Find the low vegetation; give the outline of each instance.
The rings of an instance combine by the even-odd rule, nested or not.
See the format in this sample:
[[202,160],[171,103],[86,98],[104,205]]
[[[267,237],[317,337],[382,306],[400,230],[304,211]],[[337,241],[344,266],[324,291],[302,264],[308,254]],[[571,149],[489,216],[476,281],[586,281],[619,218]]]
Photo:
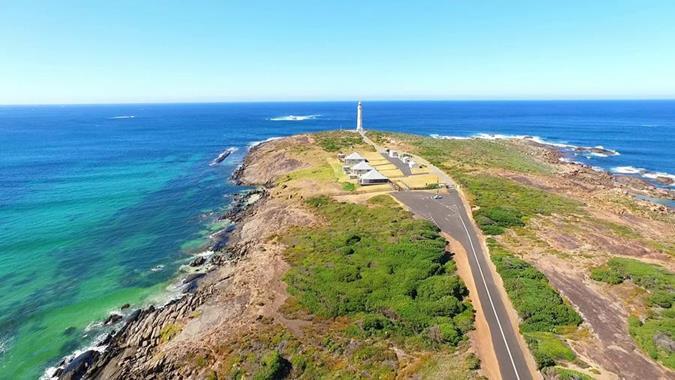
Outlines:
[[536,215],[549,215],[553,213],[575,212],[580,204],[575,201],[538,189],[520,184],[508,179],[487,175],[457,175],[456,177],[468,192],[474,202],[479,208],[474,214],[474,218],[481,229],[488,235],[497,235],[503,233],[506,228],[524,226],[528,219]]
[[577,371],[566,368],[560,367],[551,367],[543,371],[546,378],[550,378],[558,380],[594,380],[591,376]]
[[285,278],[290,296],[280,311],[288,321],[299,324],[301,333],[291,331],[287,326],[263,318],[257,328],[222,343],[215,354],[218,358],[217,378],[243,378],[266,379],[291,378],[309,379],[326,378],[346,379],[357,378],[390,379],[419,375],[428,378],[475,379],[481,362],[469,352],[467,332],[473,328],[474,311],[467,297],[467,289],[457,275],[454,262],[445,249],[445,241],[434,226],[426,221],[415,219],[389,196],[374,196],[365,205],[338,202],[322,196],[305,200],[303,204],[323,219],[321,225],[310,228],[292,228],[276,238],[286,246],[286,259],[290,266]]
[[380,144],[387,144],[389,137],[395,140],[404,142],[413,146],[418,154],[424,157],[433,164],[450,172],[459,172],[470,171],[480,168],[499,168],[517,172],[530,173],[545,175],[551,175],[551,169],[549,165],[535,159],[516,146],[505,141],[481,139],[438,139],[412,135],[369,131],[368,136]]
[[553,366],[560,360],[571,361],[575,359],[575,355],[567,345],[560,339],[559,334],[576,327],[583,321],[579,315],[558,293],[550,284],[546,277],[535,268],[523,260],[516,257],[502,247],[493,239],[488,240],[492,260],[504,282],[505,288],[522,321],[520,327],[533,354],[539,368]]
[[467,289],[455,272],[455,265],[445,250],[445,241],[434,226],[425,221],[413,219],[409,213],[403,210],[388,196],[378,196],[371,199],[368,206],[335,202],[326,197],[311,198],[306,203],[327,220],[323,228],[302,229],[291,232],[286,238],[288,260],[292,266],[286,277],[289,291],[308,312],[323,318],[352,317],[359,325],[365,335],[384,335],[398,339],[403,343],[418,343],[429,347],[440,344],[457,345],[473,325],[473,309],[466,299]]
[[169,323],[162,328],[160,332],[160,341],[164,343],[168,342],[181,332],[182,329],[181,326],[173,323]]
[[336,132],[324,132],[316,135],[318,145],[326,151],[331,152],[337,152],[343,150],[350,149],[364,144],[362,137],[358,134],[354,133]]
[[647,291],[648,296],[646,300],[651,309],[645,318],[641,319],[634,315],[629,318],[629,332],[641,348],[654,359],[659,361],[671,369],[675,369],[675,310],[671,307],[675,301],[675,275],[661,266],[641,262],[637,260],[624,258],[612,258],[605,265],[592,269],[591,274],[592,279],[614,285],[629,281]]

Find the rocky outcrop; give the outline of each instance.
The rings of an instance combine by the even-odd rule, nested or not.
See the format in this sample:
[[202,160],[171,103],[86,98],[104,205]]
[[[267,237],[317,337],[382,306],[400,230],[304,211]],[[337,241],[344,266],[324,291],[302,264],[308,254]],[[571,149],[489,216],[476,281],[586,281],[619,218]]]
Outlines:
[[[120,379],[145,378],[151,374],[161,372],[161,378],[179,378],[180,374],[172,372],[173,365],[162,358],[154,358],[156,348],[167,339],[169,331],[175,331],[213,291],[211,286],[191,294],[186,294],[182,297],[171,302],[161,308],[150,307],[133,314],[122,329],[110,336],[108,348],[98,356],[86,372],[86,378]],[[75,379],[80,377],[70,377]]]
[[[280,200],[271,199],[269,192],[263,187],[236,195],[229,209],[220,219],[226,219],[237,224],[211,236],[213,240],[210,250],[216,253],[209,258],[202,256],[197,257],[189,264],[198,271],[184,277],[179,283],[183,291],[182,296],[161,307],[152,306],[134,311],[127,316],[122,328],[109,334],[97,347],[61,364],[55,375],[60,379],[98,378],[105,379],[166,379],[194,377],[193,369],[181,362],[184,355],[202,346],[207,338],[234,331],[249,323],[255,323],[262,309],[272,309],[273,304],[266,305],[270,291],[279,292],[284,290],[264,288],[271,278],[278,280],[284,271],[284,263],[279,253],[265,247],[265,240],[282,229],[294,225],[308,225],[314,222],[313,216],[302,209],[290,208]],[[285,139],[262,144],[253,149],[233,178],[237,183],[250,185],[265,184],[272,188],[275,179],[307,164],[288,157],[283,148]],[[117,322],[121,315],[115,314],[108,318],[111,324]],[[195,320],[203,311],[208,323]],[[188,330],[192,331],[185,338],[179,335]],[[284,297],[276,297],[282,303]],[[288,139],[302,139],[296,136]]]
[[308,135],[299,135],[271,141],[256,146],[250,150],[242,165],[238,168],[233,177],[236,183],[249,185],[256,184],[262,184],[270,188],[276,180],[286,174],[303,167],[307,167],[307,164],[291,157],[285,149],[305,143],[309,143],[313,140]]

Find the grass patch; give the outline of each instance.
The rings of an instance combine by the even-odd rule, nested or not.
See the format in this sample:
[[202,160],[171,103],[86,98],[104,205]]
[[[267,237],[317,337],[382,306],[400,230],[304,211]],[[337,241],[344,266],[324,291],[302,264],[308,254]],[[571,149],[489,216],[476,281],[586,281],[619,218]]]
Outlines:
[[327,152],[336,152],[347,149],[350,149],[364,144],[362,137],[358,134],[354,133],[340,132],[324,132],[316,135],[316,139],[319,146]]
[[546,277],[534,267],[523,260],[516,257],[497,244],[494,239],[488,239],[491,258],[504,282],[505,288],[514,306],[522,320],[520,330],[525,336],[529,346],[540,368],[551,366],[560,360],[574,360],[574,354],[564,342],[555,335],[575,329],[583,320],[578,313],[566,302],[550,284]]
[[647,301],[651,308],[649,315],[642,321],[634,315],[629,318],[629,332],[640,347],[654,359],[659,361],[671,369],[675,369],[675,353],[673,349],[675,345],[675,310],[671,307],[675,301],[675,275],[661,266],[645,263],[637,260],[624,258],[612,258],[604,265],[591,270],[591,279],[612,284],[618,284],[628,280],[632,281],[636,285],[648,291],[649,295]]
[[566,343],[561,340],[557,335],[549,332],[529,332],[524,334],[525,339],[530,349],[531,350],[539,368],[549,367],[554,365],[559,361],[563,360],[571,362],[576,358],[576,356]]
[[657,265],[645,263],[637,260],[625,258],[612,258],[605,265],[592,269],[591,274],[592,279],[612,284],[619,284],[626,280],[630,280],[636,285],[645,289],[650,292],[649,302],[651,306],[658,306],[666,309],[670,308],[675,301],[675,275],[664,268]]
[[352,192],[356,190],[356,186],[354,183],[348,182],[345,182],[341,183],[342,188],[344,191],[348,191]]
[[162,328],[160,332],[160,342],[165,343],[169,341],[179,334],[182,329],[180,325],[173,323],[169,323]]
[[310,167],[298,169],[289,173],[278,181],[280,184],[294,180],[307,179],[329,182],[337,179],[335,175],[334,171],[330,164],[324,161],[317,165],[314,165]]
[[534,215],[549,215],[553,213],[575,212],[581,204],[579,202],[514,182],[514,181],[498,177],[486,175],[473,175],[460,174],[455,176],[468,191],[474,203],[481,208],[474,212],[474,217],[479,226],[486,234],[495,235],[503,233],[506,228],[524,226],[527,220]]
[[517,172],[551,175],[552,171],[551,166],[534,158],[517,146],[507,141],[478,139],[462,140],[438,139],[422,137],[413,138],[411,142],[419,154],[437,166],[441,165],[456,170],[483,168],[499,168]]
[[272,380],[283,379],[290,372],[291,366],[290,362],[281,356],[279,352],[275,350],[270,352],[263,356],[262,360],[261,367],[253,377],[254,380]]
[[455,272],[454,263],[445,251],[445,241],[434,226],[426,221],[413,219],[410,213],[401,209],[390,196],[371,197],[367,206],[336,202],[327,197],[319,197],[308,200],[307,204],[326,219],[327,223],[323,228],[297,229],[286,235],[287,257],[292,267],[285,277],[291,295],[309,312],[322,318],[350,317],[359,328],[355,330],[364,336],[387,336],[403,341],[420,343],[424,346],[443,345],[455,345],[464,339],[465,333],[473,327],[473,309],[466,298],[467,289]]
[[594,380],[591,376],[585,374],[571,369],[556,366],[543,371],[546,378],[553,378],[559,380]]

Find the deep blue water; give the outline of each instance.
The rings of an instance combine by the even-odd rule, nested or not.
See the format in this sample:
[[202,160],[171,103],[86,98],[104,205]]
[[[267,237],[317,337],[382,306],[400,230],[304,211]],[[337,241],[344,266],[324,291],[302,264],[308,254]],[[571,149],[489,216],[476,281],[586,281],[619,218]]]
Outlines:
[[[35,378],[62,356],[95,340],[96,329],[87,328],[90,322],[101,319],[125,302],[140,304],[157,300],[165,291],[179,266],[202,247],[217,212],[227,205],[230,195],[240,190],[227,181],[250,143],[271,137],[338,128],[354,129],[356,103],[284,103],[68,106],[0,106],[0,308],[0,378]],[[532,135],[556,143],[603,147],[617,151],[619,155],[602,157],[580,155],[574,158],[602,168],[646,175],[675,173],[675,101],[580,102],[364,102],[364,128],[430,135],[471,136],[481,133],[505,135]],[[219,166],[208,166],[211,160],[230,145],[240,149]],[[315,115],[301,120],[284,120],[287,115]]]

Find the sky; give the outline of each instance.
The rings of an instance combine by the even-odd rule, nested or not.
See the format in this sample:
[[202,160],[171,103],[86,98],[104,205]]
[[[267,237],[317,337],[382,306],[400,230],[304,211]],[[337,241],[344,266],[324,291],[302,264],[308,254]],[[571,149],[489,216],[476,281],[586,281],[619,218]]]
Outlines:
[[555,1],[480,0],[406,1],[294,1],[237,0],[225,1],[69,1],[0,1],[0,104],[259,101],[443,99],[452,100],[491,99],[620,99],[675,98],[675,0]]

